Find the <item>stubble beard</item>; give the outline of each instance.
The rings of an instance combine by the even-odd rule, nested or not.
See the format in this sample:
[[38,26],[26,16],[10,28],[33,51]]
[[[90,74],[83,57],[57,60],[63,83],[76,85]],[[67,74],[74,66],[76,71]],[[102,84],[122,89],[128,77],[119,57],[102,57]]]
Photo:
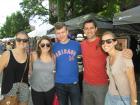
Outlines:
[[89,40],[94,40],[96,37],[96,35],[92,35],[92,36],[86,38]]

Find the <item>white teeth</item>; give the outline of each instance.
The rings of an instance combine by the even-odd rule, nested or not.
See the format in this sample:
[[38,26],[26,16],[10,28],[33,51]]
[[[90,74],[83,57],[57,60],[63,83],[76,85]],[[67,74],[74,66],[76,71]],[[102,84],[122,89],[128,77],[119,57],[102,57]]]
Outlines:
[[110,47],[104,47],[105,49]]

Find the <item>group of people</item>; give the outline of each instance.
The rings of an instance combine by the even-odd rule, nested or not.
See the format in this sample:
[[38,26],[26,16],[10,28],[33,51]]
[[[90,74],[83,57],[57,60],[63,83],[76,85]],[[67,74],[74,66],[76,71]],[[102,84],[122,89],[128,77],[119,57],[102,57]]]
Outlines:
[[[83,32],[88,37],[84,41],[80,43],[76,41],[72,40],[68,38],[69,31],[67,26],[62,22],[57,22],[55,25],[55,33],[58,41],[52,44],[51,40],[45,36],[40,39],[39,40],[36,47],[36,51],[27,53],[26,48],[29,43],[29,38],[27,34],[23,32],[16,33],[16,46],[13,50],[7,51],[3,53],[0,59],[0,72],[4,71],[3,72],[2,89],[2,95],[6,96],[9,95],[16,95],[17,90],[19,87],[19,95],[20,105],[28,105],[29,93],[29,84],[28,79],[30,74],[31,95],[34,105],[52,105],[55,93],[58,97],[59,105],[69,105],[69,103],[72,105],[128,105],[137,105],[136,81],[135,83],[134,69],[132,61],[132,54],[131,50],[127,49],[121,51],[116,47],[118,42],[115,36],[112,32],[108,31],[104,33],[100,39],[96,34],[98,29],[96,23],[92,20],[88,20],[83,23]],[[82,55],[84,68],[83,73],[83,94],[80,93],[79,80],[78,73],[79,75],[78,65],[78,61],[77,56],[81,54]]]
[[2,42],[4,41],[0,40],[0,56],[4,51],[13,49],[14,48],[14,44],[13,41],[8,41]]

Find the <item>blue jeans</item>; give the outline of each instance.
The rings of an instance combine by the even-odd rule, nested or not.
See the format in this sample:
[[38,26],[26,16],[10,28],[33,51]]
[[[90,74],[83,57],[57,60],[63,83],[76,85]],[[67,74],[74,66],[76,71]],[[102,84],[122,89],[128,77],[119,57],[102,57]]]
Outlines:
[[[105,100],[105,105],[130,105],[130,96],[121,96],[122,97],[123,101],[121,100],[120,96],[116,96],[110,95],[112,94],[107,93]],[[123,103],[124,100],[125,104]]]
[[72,105],[81,105],[81,98],[79,84],[78,83],[74,84],[63,84],[57,83],[55,84],[56,88],[56,92],[58,96],[58,98],[60,105],[69,105],[69,99],[71,104]]

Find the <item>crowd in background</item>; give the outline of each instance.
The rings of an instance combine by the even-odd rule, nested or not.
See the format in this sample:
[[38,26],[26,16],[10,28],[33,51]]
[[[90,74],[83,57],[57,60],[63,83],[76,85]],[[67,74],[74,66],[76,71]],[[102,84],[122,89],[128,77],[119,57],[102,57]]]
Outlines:
[[[21,105],[28,105],[28,99],[29,91],[28,86],[31,85],[31,92],[33,103],[35,105],[52,105],[55,94],[58,95],[59,105],[68,105],[69,103],[72,105],[109,105],[137,105],[136,85],[134,73],[134,69],[132,61],[132,53],[130,49],[125,49],[121,51],[116,48],[117,40],[112,32],[104,33],[101,38],[96,35],[98,28],[96,24],[93,20],[88,20],[83,23],[83,30],[87,37],[88,38],[80,43],[76,41],[68,39],[69,31],[66,25],[62,22],[57,22],[55,25],[55,32],[57,40],[54,44],[46,35],[36,40],[34,44],[29,44],[29,38],[27,34],[23,32],[20,32],[16,34],[15,42],[0,43],[2,51],[6,51],[2,55],[0,59],[0,72],[4,71],[3,72],[2,89],[2,95],[7,96],[12,95],[16,95],[16,92],[19,85],[17,84],[21,84],[21,88],[19,97]],[[79,81],[78,55],[82,55],[84,68],[83,73],[83,89],[82,93],[80,92]],[[36,47],[33,52],[32,46]],[[28,77],[30,77],[30,82],[28,82]],[[121,87],[124,83],[126,86]],[[26,64],[28,65],[26,68]]]
[[15,44],[13,40],[6,41],[4,42],[0,40],[0,56],[4,51],[13,49]]

